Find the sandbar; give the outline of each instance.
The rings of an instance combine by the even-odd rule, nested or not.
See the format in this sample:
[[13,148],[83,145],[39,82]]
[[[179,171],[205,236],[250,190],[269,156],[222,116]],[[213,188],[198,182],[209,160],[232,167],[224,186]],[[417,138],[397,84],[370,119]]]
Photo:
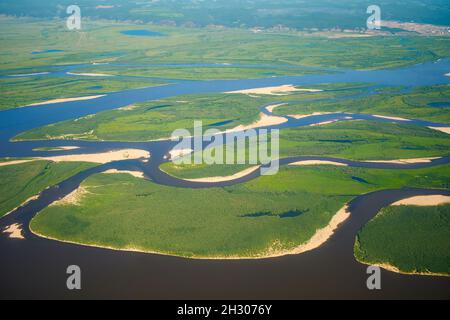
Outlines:
[[325,165],[344,166],[348,166],[347,164],[343,163],[336,162],[332,161],[320,160],[302,160],[304,161],[300,161],[289,164],[291,166],[299,166],[318,165]]
[[60,103],[77,101],[90,100],[100,98],[105,96],[107,95],[96,95],[94,96],[89,96],[72,98],[54,99],[42,102],[35,103],[26,105],[26,107],[44,105],[51,104],[55,104]]
[[108,174],[118,174],[122,173],[129,174],[135,177],[140,178],[145,178],[144,175],[144,173],[140,171],[122,170],[113,169],[109,169],[109,170],[103,172],[103,173]]
[[139,149],[123,149],[101,153],[85,154],[80,154],[66,155],[46,157],[41,157],[36,159],[48,160],[55,162],[90,162],[103,164],[115,161],[135,159],[148,158],[150,157],[150,153],[148,151]]
[[394,206],[401,206],[405,205],[418,206],[436,206],[440,205],[449,204],[450,202],[450,196],[438,195],[427,195],[425,196],[418,196],[405,199],[396,202],[391,205]]
[[230,181],[244,177],[256,171],[261,167],[259,166],[254,166],[252,167],[244,170],[232,175],[228,176],[220,176],[203,178],[191,179],[184,179],[185,181],[198,182],[212,183]]
[[296,88],[295,86],[291,85],[281,85],[281,86],[258,88],[257,88],[242,90],[226,92],[226,93],[231,94],[250,94],[273,95],[285,95],[286,93],[295,92],[321,92],[324,90],[316,89],[306,89]]
[[22,225],[17,223],[11,225],[6,227],[2,232],[2,233],[7,234],[9,234],[9,238],[20,239],[25,239],[22,233]]

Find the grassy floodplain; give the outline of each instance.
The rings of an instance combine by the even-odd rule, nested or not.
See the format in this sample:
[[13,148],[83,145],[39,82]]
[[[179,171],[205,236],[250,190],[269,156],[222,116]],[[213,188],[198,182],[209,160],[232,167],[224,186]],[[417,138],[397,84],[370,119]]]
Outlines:
[[[189,257],[259,257],[290,250],[308,240],[316,230],[328,224],[331,218],[344,204],[357,195],[384,188],[419,187],[447,188],[449,180],[449,165],[426,169],[398,171],[326,167],[302,168],[285,167],[275,176],[265,176],[243,184],[222,188],[198,189],[181,189],[163,186],[124,174],[109,175],[101,174],[90,177],[82,185],[81,199],[74,203],[60,203],[46,208],[31,221],[31,229],[39,234],[60,240],[119,249],[130,249]],[[351,177],[359,177],[367,182],[357,181]]]
[[161,82],[139,79],[129,79],[125,80],[113,77],[101,78],[95,77],[95,81],[86,77],[45,77],[29,76],[24,77],[6,78],[0,79],[0,110],[4,110],[57,99],[75,98],[79,97],[101,95],[117,91],[121,91],[130,89],[155,86],[165,84]]
[[450,205],[424,207],[412,206],[392,206],[384,209],[359,232],[355,245],[355,255],[359,261],[368,264],[382,264],[394,267],[405,273],[443,274],[450,276]]
[[25,163],[0,167],[0,217],[22,204],[28,199],[39,194],[43,190],[60,182],[78,173],[96,165],[89,163],[76,163],[68,162],[54,163],[47,161],[33,161]]

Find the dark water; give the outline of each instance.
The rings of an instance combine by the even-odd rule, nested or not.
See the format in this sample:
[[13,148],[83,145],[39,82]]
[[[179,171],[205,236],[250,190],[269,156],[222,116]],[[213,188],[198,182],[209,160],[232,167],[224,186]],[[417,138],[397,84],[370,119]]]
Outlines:
[[[323,247],[301,255],[262,260],[219,261],[193,260],[156,255],[114,251],[61,243],[40,238],[32,234],[28,228],[29,222],[35,214],[56,200],[76,189],[82,181],[91,175],[112,168],[143,171],[153,182],[176,187],[197,188],[221,187],[249,181],[259,176],[259,171],[232,181],[211,184],[185,181],[172,177],[159,170],[159,165],[165,161],[164,156],[177,142],[166,141],[133,143],[121,142],[53,141],[9,142],[11,138],[25,130],[52,123],[125,106],[136,102],[153,100],[183,94],[220,92],[286,84],[299,85],[338,82],[369,82],[384,85],[407,85],[412,86],[450,83],[448,77],[444,77],[442,71],[450,67],[449,59],[396,70],[366,71],[355,71],[299,77],[286,77],[263,79],[204,81],[186,81],[165,86],[112,93],[100,99],[10,110],[0,112],[0,157],[40,156],[99,152],[123,148],[136,148],[150,150],[152,157],[149,163],[133,160],[116,162],[90,169],[44,191],[39,198],[0,220],[0,228],[17,222],[24,225],[26,241],[13,240],[0,233],[0,250],[4,258],[0,264],[0,298],[192,298],[248,298],[252,299],[337,298],[450,298],[450,280],[446,278],[401,275],[383,271],[383,290],[376,292],[367,291],[365,283],[367,277],[364,266],[354,260],[353,247],[356,232],[383,207],[405,197],[426,194],[450,194],[449,190],[388,190],[357,197],[351,204],[352,216]],[[354,167],[393,169],[397,170],[433,166],[450,162],[450,156],[420,164],[363,163],[342,159],[300,156],[281,159],[280,166],[302,160],[328,160],[344,163]],[[331,120],[363,119],[384,122],[402,122],[365,115],[345,113],[310,117],[298,120],[292,119],[276,128],[298,127]],[[83,270],[83,291],[74,293],[65,289],[66,267],[72,264],[78,264]],[[82,147],[73,151],[34,152],[35,147],[69,146]],[[415,119],[406,123],[421,126],[445,126]]]

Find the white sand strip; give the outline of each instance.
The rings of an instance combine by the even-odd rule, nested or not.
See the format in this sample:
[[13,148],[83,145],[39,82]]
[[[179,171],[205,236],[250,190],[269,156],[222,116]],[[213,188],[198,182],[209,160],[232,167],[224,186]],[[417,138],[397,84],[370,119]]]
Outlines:
[[232,94],[249,94],[272,95],[284,95],[288,93],[295,92],[320,92],[324,90],[316,89],[304,89],[296,88],[295,86],[291,85],[281,85],[281,86],[258,88],[257,88],[227,92],[225,93]]
[[433,157],[429,158],[422,158],[408,159],[388,160],[375,160],[365,161],[363,162],[370,163],[381,163],[400,164],[410,164],[425,163],[429,163],[433,160],[440,159],[440,157]]
[[321,126],[334,123],[339,121],[338,119],[335,119],[331,120],[322,122],[309,125],[309,127],[314,127]]
[[37,103],[26,105],[26,107],[43,105],[50,104],[54,104],[68,102],[79,101],[90,100],[100,98],[105,96],[107,95],[97,95],[93,96],[89,96],[73,98],[55,99]]
[[240,125],[234,128],[225,131],[225,133],[234,132],[238,132],[247,130],[251,129],[255,129],[263,127],[267,127],[277,125],[284,123],[288,121],[288,119],[284,117],[267,115],[264,113],[260,113],[260,119],[256,122],[252,124],[248,125]]
[[304,115],[287,115],[290,117],[297,119],[301,119],[309,117],[323,115],[334,114],[341,113],[339,112],[313,112],[315,113]]
[[191,149],[172,149],[169,153],[170,160],[173,160],[178,159],[190,154],[195,150]]
[[380,115],[372,115],[375,117],[385,119],[401,121],[411,121],[411,120],[399,117],[386,116]]
[[449,204],[450,202],[450,196],[436,195],[428,195],[426,196],[418,196],[405,199],[396,202],[391,205],[394,206],[401,206],[405,205],[418,206],[436,206],[440,205]]
[[65,155],[49,157],[41,157],[36,159],[47,160],[57,162],[90,162],[103,164],[115,161],[135,159],[148,158],[150,157],[150,153],[146,150],[134,149],[124,149],[120,150],[112,151],[102,153],[86,154],[81,154]]
[[25,239],[22,233],[22,225],[17,223],[11,225],[6,227],[2,232],[2,233],[7,234],[9,234],[9,238],[20,239]]
[[268,112],[273,113],[274,109],[280,106],[288,104],[286,103],[282,103],[280,104],[276,104],[268,106],[265,108]]
[[319,247],[328,241],[328,240],[334,233],[342,223],[344,223],[350,216],[348,205],[346,205],[342,208],[333,216],[328,225],[321,229],[318,229],[314,235],[310,240],[294,249],[288,254],[298,254],[313,250]]
[[120,170],[114,169],[110,169],[108,170],[103,172],[103,173],[108,174],[119,174],[123,173],[125,174],[129,174],[135,177],[140,178],[145,178],[144,175],[144,173],[140,171]]
[[244,177],[258,170],[259,170],[260,166],[255,166],[250,168],[249,168],[230,176],[220,176],[203,178],[193,179],[183,179],[186,181],[195,182],[212,183],[230,181]]
[[0,162],[0,167],[4,166],[15,165],[29,162],[34,161],[36,160],[32,159],[30,160],[17,160],[4,162]]
[[348,166],[347,164],[343,163],[336,162],[332,161],[318,160],[302,160],[304,161],[300,161],[289,164],[291,166],[301,166],[320,165],[324,165],[343,166]]
[[431,129],[446,133],[446,134],[450,134],[450,127],[428,127]]
[[50,73],[48,72],[41,72],[39,73],[34,73],[24,74],[10,75],[7,76],[11,77],[25,77],[32,76],[45,75]]
[[68,75],[80,76],[95,77],[113,77],[114,75],[107,74],[95,73],[75,73],[67,72]]

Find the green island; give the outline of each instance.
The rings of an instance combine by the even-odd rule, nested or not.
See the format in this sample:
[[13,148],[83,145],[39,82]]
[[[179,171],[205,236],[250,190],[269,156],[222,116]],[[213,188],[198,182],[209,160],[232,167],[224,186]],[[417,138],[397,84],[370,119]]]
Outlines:
[[[56,163],[48,161],[32,161],[19,164],[10,164],[0,167],[0,218],[20,205],[21,205],[29,199],[36,196],[45,189],[61,182],[80,172],[95,166],[95,164],[87,163],[66,162]],[[3,160],[1,163],[7,162],[4,158]]]
[[355,256],[360,262],[368,264],[380,264],[405,273],[437,274],[450,276],[450,205],[441,205],[439,206],[391,206],[384,209],[359,232],[355,245]]
[[[311,168],[283,167],[277,175],[261,177],[249,182],[231,187],[200,189],[182,189],[163,186],[125,174],[100,174],[89,177],[72,196],[43,210],[30,222],[33,232],[59,240],[118,249],[154,252],[193,258],[216,258],[261,257],[287,253],[310,239],[317,229],[326,226],[339,209],[357,195],[386,188],[423,187],[446,188],[450,177],[449,164],[428,169],[412,170],[389,170],[338,168],[323,166]],[[208,207],[203,206],[208,198]],[[353,177],[361,178],[357,182]]]

